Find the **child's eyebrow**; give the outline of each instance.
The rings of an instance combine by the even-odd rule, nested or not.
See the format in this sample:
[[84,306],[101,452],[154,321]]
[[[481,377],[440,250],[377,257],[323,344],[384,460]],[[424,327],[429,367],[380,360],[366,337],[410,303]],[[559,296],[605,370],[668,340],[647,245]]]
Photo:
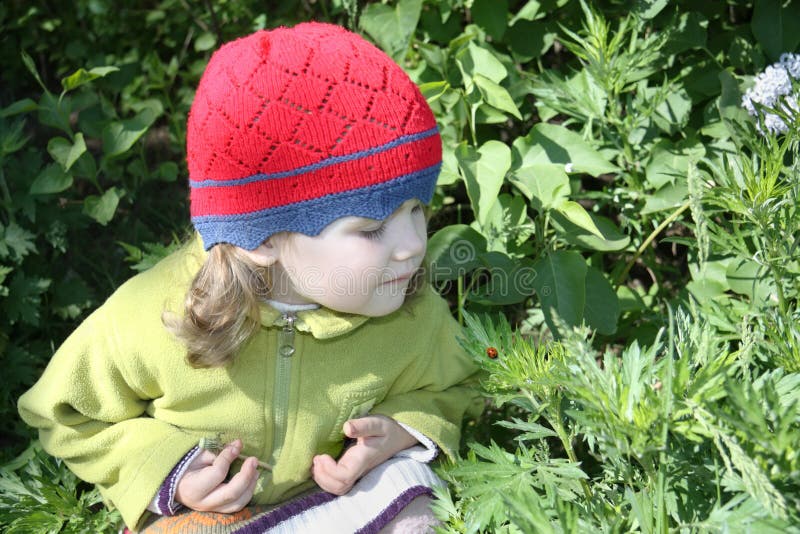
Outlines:
[[383,220],[357,216],[348,216],[344,218],[343,224],[348,227],[358,227],[370,224],[381,223],[389,218]]
[[[388,221],[397,215],[400,210],[401,205],[393,212],[383,219],[376,219],[367,217],[359,216],[349,216],[343,217],[345,225],[352,226],[361,225],[373,223],[380,223]],[[422,202],[416,201],[415,203],[423,206]]]

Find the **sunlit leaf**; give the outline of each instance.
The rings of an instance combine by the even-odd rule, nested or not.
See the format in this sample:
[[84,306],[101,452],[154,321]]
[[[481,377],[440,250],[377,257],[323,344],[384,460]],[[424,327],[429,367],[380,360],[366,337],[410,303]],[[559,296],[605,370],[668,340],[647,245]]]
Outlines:
[[57,163],[53,163],[44,168],[36,177],[32,183],[29,190],[30,194],[49,194],[61,192],[69,188],[73,184],[73,179],[72,175],[63,170],[62,165]]
[[85,198],[83,206],[83,212],[102,225],[106,225],[113,217],[120,199],[117,189],[112,187],[106,191],[102,196],[92,195]]
[[489,140],[477,150],[463,142],[456,150],[456,154],[466,185],[473,209],[479,221],[484,224],[491,207],[497,200],[497,196],[503,183],[505,175],[511,164],[511,156],[509,147],[497,140]]

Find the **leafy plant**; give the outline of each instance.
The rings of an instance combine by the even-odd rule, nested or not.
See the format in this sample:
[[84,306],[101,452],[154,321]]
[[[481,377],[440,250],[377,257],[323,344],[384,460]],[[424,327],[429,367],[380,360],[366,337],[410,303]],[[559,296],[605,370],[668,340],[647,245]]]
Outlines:
[[[581,331],[572,332],[559,343],[536,345],[514,333],[503,318],[493,321],[468,315],[465,346],[486,373],[482,390],[497,403],[514,405],[520,415],[495,423],[517,431],[515,450],[471,443],[466,459],[443,470],[458,500],[442,491],[438,511],[452,532],[552,531],[567,532],[578,530],[665,532],[675,529],[788,529],[797,523],[800,474],[795,442],[800,426],[800,375],[779,370],[752,376],[753,344],[742,343],[734,351],[705,326],[704,318],[693,311],[678,311],[663,339],[646,348],[634,343],[618,354],[608,350],[598,355]],[[487,343],[498,352],[496,358],[487,357]]]
[[[0,6],[4,84],[0,92],[0,356],[5,373],[0,392],[5,442],[0,525],[23,531],[71,531],[82,521],[97,531],[114,531],[115,516],[101,509],[98,496],[69,475],[64,466],[32,448],[13,461],[31,437],[14,413],[14,403],[72,328],[130,274],[147,269],[177,246],[188,230],[183,143],[186,114],[208,55],[219,44],[254,30],[311,19],[333,21],[364,33],[408,70],[433,107],[444,142],[444,163],[433,205],[427,263],[432,279],[466,325],[468,347],[486,371],[485,392],[490,403],[483,420],[468,422],[465,459],[445,470],[452,485],[436,505],[450,532],[735,530],[790,531],[798,521],[797,389],[800,366],[798,219],[798,133],[790,102],[764,99],[765,67],[784,58],[788,69],[800,42],[798,3],[752,0],[747,2],[506,0],[407,0],[307,2],[207,2],[198,7],[171,0],[149,4],[80,0],[65,9],[35,2],[10,2]],[[786,130],[758,128],[769,112],[782,119]],[[24,503],[30,519],[15,514],[16,502]],[[489,312],[505,319],[477,319]]]
[[43,451],[37,442],[33,442],[19,457],[0,468],[0,525],[4,525],[4,532],[24,534],[106,532],[117,531],[121,522],[118,512],[108,510],[102,506],[102,498],[97,489],[93,489],[78,480],[60,460],[52,458]]

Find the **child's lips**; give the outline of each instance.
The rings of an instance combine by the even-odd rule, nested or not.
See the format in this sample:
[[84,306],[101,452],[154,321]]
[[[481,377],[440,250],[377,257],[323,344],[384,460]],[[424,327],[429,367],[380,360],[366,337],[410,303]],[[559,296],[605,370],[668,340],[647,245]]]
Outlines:
[[402,275],[392,279],[386,281],[384,284],[397,283],[403,282],[409,280],[413,274],[414,273],[410,273],[408,274]]

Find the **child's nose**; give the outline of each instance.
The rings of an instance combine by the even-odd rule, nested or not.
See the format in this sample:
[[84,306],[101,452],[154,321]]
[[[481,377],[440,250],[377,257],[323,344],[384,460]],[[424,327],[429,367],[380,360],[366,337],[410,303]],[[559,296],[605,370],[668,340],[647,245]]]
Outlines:
[[424,223],[419,224],[412,216],[403,221],[401,230],[395,247],[393,256],[396,261],[404,261],[424,254],[427,242],[426,229]]

